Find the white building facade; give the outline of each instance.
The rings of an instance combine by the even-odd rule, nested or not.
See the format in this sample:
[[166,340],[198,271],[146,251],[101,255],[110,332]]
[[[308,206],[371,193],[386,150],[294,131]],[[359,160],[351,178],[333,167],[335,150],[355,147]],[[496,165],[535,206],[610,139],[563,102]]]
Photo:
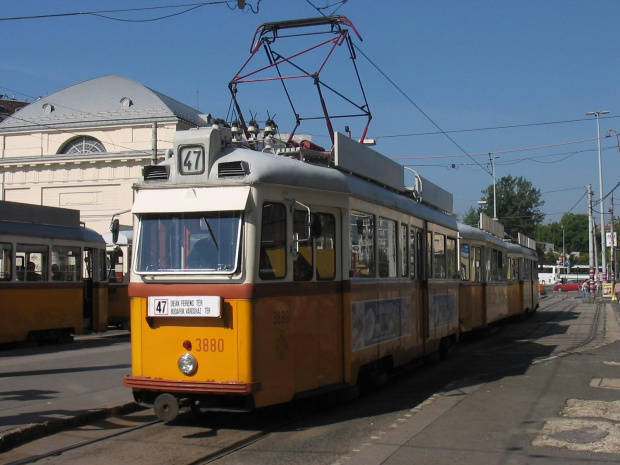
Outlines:
[[[151,163],[154,157],[163,159],[166,149],[172,148],[173,132],[207,125],[209,117],[192,108],[127,78],[115,75],[108,75],[79,83],[56,92],[35,101],[0,123],[0,200],[75,209],[80,211],[82,221],[89,227],[102,234],[108,231],[112,215],[131,209],[133,202],[133,184],[140,175],[142,167]],[[131,214],[126,212],[119,216],[121,224],[128,228],[132,225]]]

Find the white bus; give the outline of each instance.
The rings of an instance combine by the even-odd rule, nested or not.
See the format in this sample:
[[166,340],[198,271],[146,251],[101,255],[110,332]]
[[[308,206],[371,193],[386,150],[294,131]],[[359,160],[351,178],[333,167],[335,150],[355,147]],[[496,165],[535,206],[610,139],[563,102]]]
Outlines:
[[[580,280],[582,281],[589,278],[589,265],[575,265],[570,267],[567,271],[562,271],[560,275],[560,280],[566,279],[566,281],[571,280]],[[601,271],[601,267],[599,265],[598,274],[595,269],[595,274],[594,278],[596,282],[603,277],[600,276]]]
[[545,285],[553,285],[561,282],[561,277],[566,275],[568,271],[568,267],[564,266],[556,265],[540,265],[538,271],[538,275],[539,283]]

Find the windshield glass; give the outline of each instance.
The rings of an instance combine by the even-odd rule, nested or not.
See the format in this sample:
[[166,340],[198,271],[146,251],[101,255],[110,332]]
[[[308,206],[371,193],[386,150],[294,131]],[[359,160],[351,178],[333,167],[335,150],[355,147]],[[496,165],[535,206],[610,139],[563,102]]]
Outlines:
[[182,214],[145,214],[140,217],[141,225],[137,242],[138,251],[137,256],[136,271],[152,273],[187,272],[223,273],[232,275],[237,269],[240,244],[241,220],[241,212],[223,212],[195,213]]

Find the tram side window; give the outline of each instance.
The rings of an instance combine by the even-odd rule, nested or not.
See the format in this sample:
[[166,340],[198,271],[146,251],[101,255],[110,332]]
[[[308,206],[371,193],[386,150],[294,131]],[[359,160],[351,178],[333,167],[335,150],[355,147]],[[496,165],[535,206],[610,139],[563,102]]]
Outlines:
[[379,277],[385,278],[388,277],[397,277],[397,254],[396,231],[397,223],[395,221],[383,218],[379,218],[378,239],[379,265]]
[[409,239],[409,275],[411,279],[416,279],[416,273],[418,261],[416,258],[417,257],[416,236],[419,233],[413,228],[411,228]]
[[0,281],[11,281],[12,277],[12,243],[0,243]]
[[426,239],[426,252],[427,250],[426,259],[426,279],[433,277],[433,232],[427,232]]
[[517,282],[520,278],[519,267],[519,259],[513,259],[511,260],[512,264],[512,280]]
[[524,280],[529,282],[532,278],[532,261],[527,259],[523,259],[524,269]]
[[83,275],[84,279],[92,279],[94,275],[95,258],[94,249],[89,248],[85,248],[83,255]]
[[106,252],[107,274],[107,280],[111,283],[122,283],[124,278],[124,272],[123,268],[124,260],[124,254],[122,249],[117,245],[113,250],[109,250]]
[[100,249],[99,252],[99,258],[97,266],[98,266],[99,277],[98,281],[103,282],[107,281],[106,255],[106,250],[104,249]]
[[470,282],[482,282],[482,251],[480,247],[471,247],[470,254],[471,271]]
[[350,268],[352,277],[360,277],[362,278],[375,277],[375,259],[374,255],[375,249],[374,216],[366,213],[352,211],[350,225],[351,257],[351,263]]
[[17,279],[20,281],[47,281],[47,274],[49,253],[48,246],[35,244],[17,244],[16,251],[16,265]]
[[401,277],[409,277],[408,263],[409,257],[409,252],[408,248],[409,244],[408,239],[408,230],[407,225],[401,223],[400,255],[401,259]]
[[433,237],[433,249],[434,265],[433,263],[434,272],[433,276],[437,279],[446,279],[446,236],[439,233],[435,233]]
[[458,279],[457,269],[456,238],[446,237],[446,257],[447,277],[453,279]]
[[54,281],[77,281],[81,280],[81,272],[82,268],[81,259],[81,251],[80,247],[62,246],[54,245],[52,248],[52,272],[51,279]]
[[495,249],[492,250],[491,259],[491,281],[495,282],[499,281],[498,276],[499,278],[498,263],[498,251]]
[[424,236],[422,231],[417,231],[416,236],[416,268],[415,266],[416,272],[416,277],[419,279],[424,279],[423,272],[423,260]]
[[483,250],[485,267],[484,272],[485,282],[489,282],[492,281],[492,255],[491,251],[487,248],[484,248]]
[[[308,228],[307,224],[308,220],[308,212],[304,210],[295,210],[293,218],[293,232],[294,236],[298,241],[298,252],[293,261],[293,279],[296,281],[308,281],[312,279],[313,273],[313,240],[309,236]],[[305,240],[298,240],[300,239],[307,239]]]
[[281,204],[270,202],[264,202],[262,210],[261,239],[260,248],[259,275],[260,279],[280,279],[285,277],[286,273],[286,208]]
[[507,266],[506,253],[502,251],[498,251],[498,262],[497,266],[498,272],[498,280],[504,283],[507,279]]
[[460,274],[461,280],[466,281],[470,281],[470,271],[471,267],[470,260],[470,246],[467,244],[461,244],[460,249]]
[[316,251],[316,275],[317,280],[333,280],[336,275],[336,264],[335,260],[336,256],[335,248],[336,232],[336,225],[335,218],[332,214],[318,213],[314,215],[314,224],[320,224],[320,236],[315,239]]
[[502,251],[496,249],[492,249],[491,256],[491,280],[494,282],[502,282],[506,281],[506,269],[505,265],[506,261],[505,253]]

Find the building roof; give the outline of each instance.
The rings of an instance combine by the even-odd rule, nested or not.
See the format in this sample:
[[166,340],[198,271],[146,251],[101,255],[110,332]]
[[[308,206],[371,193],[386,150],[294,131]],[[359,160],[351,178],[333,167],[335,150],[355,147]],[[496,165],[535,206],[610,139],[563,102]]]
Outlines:
[[0,132],[26,131],[82,127],[93,127],[118,124],[148,123],[178,119],[192,126],[204,126],[208,124],[199,111],[125,77],[111,74],[78,83],[40,98],[23,108],[12,116],[0,122]]

